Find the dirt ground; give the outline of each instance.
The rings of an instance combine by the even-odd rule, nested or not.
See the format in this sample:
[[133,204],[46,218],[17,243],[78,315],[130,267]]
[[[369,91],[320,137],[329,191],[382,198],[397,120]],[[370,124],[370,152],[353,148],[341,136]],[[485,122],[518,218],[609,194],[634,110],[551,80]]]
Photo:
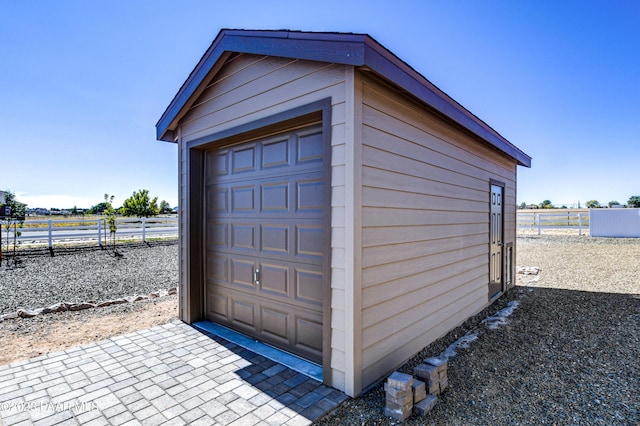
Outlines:
[[57,351],[163,324],[177,318],[177,296],[173,295],[154,300],[144,301],[104,308],[98,308],[75,312],[66,312],[43,315],[33,318],[9,320],[0,323],[0,365]]

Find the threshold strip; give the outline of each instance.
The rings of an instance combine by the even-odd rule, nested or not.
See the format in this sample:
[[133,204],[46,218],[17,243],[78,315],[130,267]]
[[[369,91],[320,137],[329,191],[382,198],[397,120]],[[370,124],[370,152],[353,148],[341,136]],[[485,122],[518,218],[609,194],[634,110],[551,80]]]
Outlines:
[[320,382],[323,382],[323,370],[321,366],[284,351],[271,346],[248,337],[235,331],[217,324],[207,321],[201,321],[192,324],[193,327],[203,332],[211,334],[222,338],[228,341],[285,366],[297,372],[305,375]]

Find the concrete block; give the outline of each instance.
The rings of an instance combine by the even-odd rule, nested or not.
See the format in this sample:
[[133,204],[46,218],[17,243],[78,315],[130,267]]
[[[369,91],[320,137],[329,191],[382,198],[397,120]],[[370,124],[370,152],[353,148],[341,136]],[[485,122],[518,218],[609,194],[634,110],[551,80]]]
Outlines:
[[412,412],[411,410],[406,411],[400,410],[393,410],[386,407],[385,407],[384,411],[384,415],[392,418],[399,421],[403,421],[407,419],[411,416]]
[[424,360],[423,359],[423,363],[429,364],[438,367],[441,371],[442,369],[446,370],[448,362],[449,361],[438,358],[428,358]]
[[413,413],[419,416],[424,416],[433,409],[437,401],[437,397],[433,395],[429,395],[423,400],[414,405]]
[[426,390],[426,386],[425,382],[415,379],[414,378],[413,391],[414,403],[416,403],[426,398],[427,395]]
[[440,392],[441,393],[443,393],[448,386],[448,379],[445,377],[444,379],[440,380],[439,384]]
[[410,390],[412,386],[413,382],[413,377],[408,374],[398,372],[394,372],[388,377],[387,382],[388,386],[394,388],[405,390]]
[[386,382],[384,385],[384,389],[387,395],[387,399],[389,397],[396,398],[400,398],[411,397],[412,395],[412,390],[410,389],[401,389],[389,386]]
[[439,395],[440,393],[440,382],[438,381],[439,382],[435,382],[427,388],[427,393],[433,395]]
[[414,400],[413,394],[407,394],[409,395],[398,397],[393,397],[388,394],[387,394],[386,398],[386,402],[391,404],[392,403],[398,405],[403,405],[412,404]]
[[400,404],[392,402],[387,400],[385,403],[385,407],[391,410],[396,410],[407,411],[411,412],[413,405],[413,401],[411,400],[405,403]]
[[422,363],[414,368],[414,374],[420,378],[430,382],[439,381],[438,368],[439,367],[424,363]]

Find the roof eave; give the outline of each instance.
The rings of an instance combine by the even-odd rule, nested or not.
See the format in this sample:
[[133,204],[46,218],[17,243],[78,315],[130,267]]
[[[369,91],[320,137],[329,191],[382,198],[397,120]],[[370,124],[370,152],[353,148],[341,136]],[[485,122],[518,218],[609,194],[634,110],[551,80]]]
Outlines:
[[477,117],[435,86],[431,82],[368,35],[362,34],[328,33],[314,33],[291,31],[234,30],[222,29],[171,102],[156,125],[158,140],[175,142],[175,131],[178,122],[190,104],[199,94],[198,90],[204,80],[211,77],[221,65],[220,58],[233,52],[284,57],[366,67],[426,104],[444,117],[475,135],[490,145],[517,161],[520,166],[531,167],[531,158]]
[[258,31],[222,30],[213,42],[189,76],[156,124],[157,140],[174,141],[170,130],[174,130],[183,109],[222,56],[226,53],[241,53],[276,56],[307,60],[321,61],[360,66],[364,64],[364,35],[350,34],[317,33],[306,33],[282,31]]
[[393,83],[435,110],[442,115],[517,161],[520,166],[531,167],[531,158],[526,154],[461,105],[435,86],[427,79],[370,37],[366,47],[365,62],[366,66],[385,79]]

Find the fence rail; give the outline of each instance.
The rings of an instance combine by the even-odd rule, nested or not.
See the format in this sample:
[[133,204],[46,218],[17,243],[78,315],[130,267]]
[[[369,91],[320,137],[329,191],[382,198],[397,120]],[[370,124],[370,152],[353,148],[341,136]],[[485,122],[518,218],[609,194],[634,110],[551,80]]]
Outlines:
[[[3,226],[2,239],[2,245],[13,244],[14,240],[22,244],[48,244],[48,248],[52,248],[54,243],[65,243],[77,241],[96,241],[99,246],[105,245],[110,233],[104,217],[95,217],[86,219],[68,218],[69,219],[26,220],[21,228],[11,229],[8,234]],[[117,230],[115,234],[116,240],[130,240],[140,239],[144,242],[151,237],[167,237],[178,236],[178,220],[176,216],[161,216],[149,218],[117,218],[116,222]],[[18,234],[14,235],[15,230]]]
[[517,220],[516,224],[518,232],[527,231],[534,231],[541,236],[543,230],[564,230],[575,231],[579,235],[583,235],[584,232],[589,230],[589,212],[588,211],[559,211],[545,212],[517,211]]

